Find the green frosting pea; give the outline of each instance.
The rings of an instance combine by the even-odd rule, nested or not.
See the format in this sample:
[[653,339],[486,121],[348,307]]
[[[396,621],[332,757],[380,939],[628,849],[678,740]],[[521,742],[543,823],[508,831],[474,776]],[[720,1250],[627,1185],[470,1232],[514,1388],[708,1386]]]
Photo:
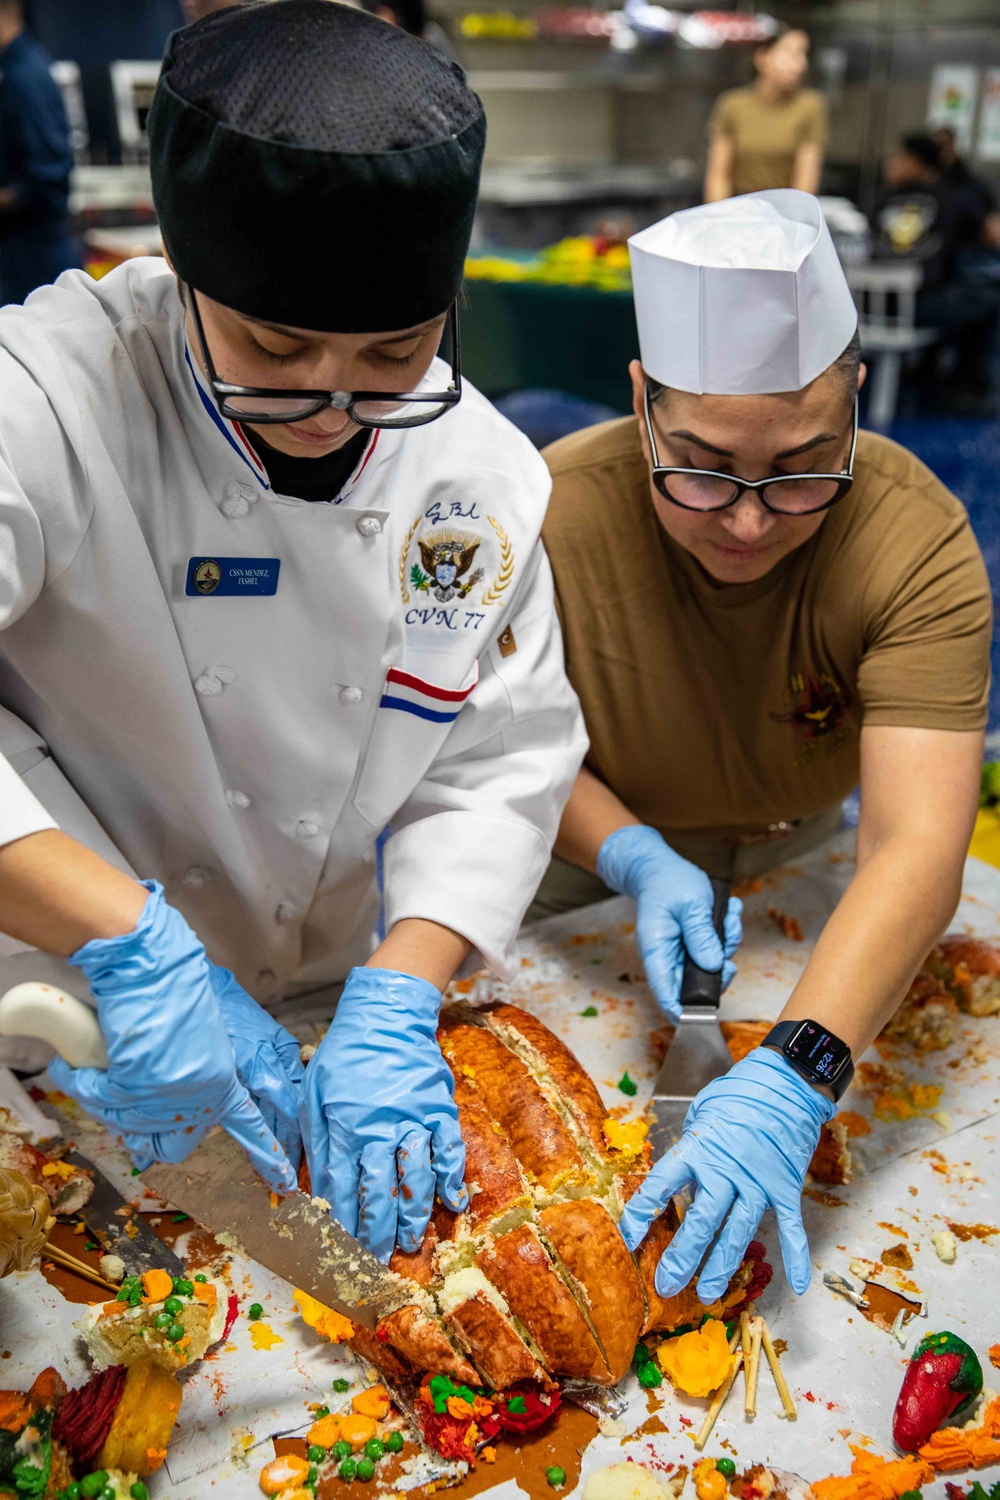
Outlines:
[[346,1457],[340,1464],[338,1470],[338,1474],[341,1479],[347,1481],[351,1481],[357,1476],[358,1466],[357,1462],[351,1457]]
[[716,1461],[716,1469],[720,1473],[727,1479],[735,1478],[736,1468],[734,1461],[728,1458],[721,1458]]
[[96,1500],[108,1482],[108,1472],[103,1470],[98,1470],[84,1476],[80,1483],[80,1494],[83,1500]]
[[368,1481],[373,1478],[375,1471],[375,1463],[370,1459],[366,1457],[361,1459],[357,1463],[357,1476],[359,1480]]
[[552,1466],[546,1469],[545,1473],[547,1481],[551,1487],[556,1488],[564,1486],[566,1481],[566,1474],[563,1468],[556,1466]]
[[401,1452],[404,1446],[404,1440],[402,1434],[398,1431],[389,1432],[386,1442],[388,1451],[392,1453],[397,1453]]

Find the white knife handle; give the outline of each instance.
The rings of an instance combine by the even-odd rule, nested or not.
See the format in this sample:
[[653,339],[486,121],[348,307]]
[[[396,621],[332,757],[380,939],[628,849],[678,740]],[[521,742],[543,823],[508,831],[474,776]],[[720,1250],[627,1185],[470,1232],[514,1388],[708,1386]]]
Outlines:
[[78,998],[54,986],[38,982],[26,982],[7,991],[0,1000],[0,1035],[33,1037],[50,1043],[72,1067],[90,1067],[107,1070],[108,1055],[95,1012]]

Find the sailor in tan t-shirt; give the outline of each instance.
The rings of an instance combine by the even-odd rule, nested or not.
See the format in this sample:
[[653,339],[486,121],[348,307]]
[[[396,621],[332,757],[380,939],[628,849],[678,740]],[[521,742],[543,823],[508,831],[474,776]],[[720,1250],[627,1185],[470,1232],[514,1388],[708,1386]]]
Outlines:
[[728,90],[717,99],[708,126],[710,142],[704,189],[706,203],[737,195],[786,187],[817,193],[829,131],[827,109],[821,93],[801,86],[808,67],[809,37],[799,28],[786,28],[755,49],[754,62],[758,78],[752,86]]
[[[841,799],[861,782],[858,868],[779,1020],[789,1025],[696,1098],[680,1143],[661,1160],[621,1221],[632,1246],[673,1192],[694,1181],[695,1202],[657,1272],[664,1296],[687,1283],[721,1224],[726,1223],[698,1283],[706,1303],[721,1294],[766,1206],[776,1207],[787,1275],[798,1292],[809,1283],[809,1255],[799,1212],[804,1170],[851,1066],[878,1033],[956,907],[976,806],[988,693],[991,605],[988,579],[963,508],[919,461],[886,438],[856,431],[856,393],[862,379],[854,304],[815,199],[787,189],[685,211],[639,234],[630,243],[642,362],[632,364],[636,417],[577,433],[546,452],[555,485],[544,534],[554,573],[570,678],[581,700],[592,748],[562,817],[556,861],[539,894],[552,910],[619,890],[637,900],[637,937],[651,987],[667,1014],[676,1017],[684,947],[704,970],[722,966],[724,950],[712,930],[710,873],[732,879],[785,862],[839,824]],[[740,941],[738,902],[726,921],[726,960]]]

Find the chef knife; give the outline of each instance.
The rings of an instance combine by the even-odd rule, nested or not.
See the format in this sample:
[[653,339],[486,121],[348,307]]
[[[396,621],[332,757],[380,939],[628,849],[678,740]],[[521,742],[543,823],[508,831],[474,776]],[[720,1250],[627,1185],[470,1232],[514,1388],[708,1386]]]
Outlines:
[[[655,1160],[676,1143],[682,1133],[684,1118],[694,1097],[708,1084],[732,1068],[732,1059],[719,1026],[718,1016],[722,987],[722,973],[701,970],[688,956],[685,963],[680,994],[682,1012],[654,1086],[647,1112],[648,1136]],[[713,924],[720,939],[724,943],[724,925],[730,894],[729,882],[713,879]]]
[[161,1268],[174,1277],[182,1277],[186,1274],[183,1262],[155,1233],[133,1204],[127,1201],[92,1162],[78,1152],[72,1150],[61,1153],[61,1160],[84,1170],[94,1179],[94,1189],[89,1201],[79,1212],[87,1228],[105,1252],[119,1256],[123,1263],[127,1275],[141,1275],[152,1268]]
[[[384,1316],[420,1298],[413,1284],[391,1272],[330,1216],[326,1203],[297,1190],[284,1197],[271,1193],[234,1140],[217,1126],[181,1164],[155,1163],[137,1178],[213,1233],[230,1237],[231,1248],[237,1247],[282,1278],[372,1331]],[[37,1036],[52,1043],[72,1066],[107,1067],[107,1055],[94,1011],[76,998],[49,985],[30,983],[19,985],[0,998],[0,1034]]]

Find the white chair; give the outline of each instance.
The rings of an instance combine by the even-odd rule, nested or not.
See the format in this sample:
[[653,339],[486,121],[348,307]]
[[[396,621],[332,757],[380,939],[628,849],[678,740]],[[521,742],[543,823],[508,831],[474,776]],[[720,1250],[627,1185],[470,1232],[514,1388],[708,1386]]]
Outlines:
[[881,261],[865,266],[846,266],[843,271],[858,306],[858,318],[862,355],[876,357],[868,413],[868,426],[887,429],[897,413],[897,402],[900,397],[900,373],[907,356],[928,348],[940,340],[939,330],[916,328],[916,297],[924,277],[924,270],[912,261]]
[[915,298],[923,278],[922,267],[917,263],[900,261],[845,265],[844,270],[858,309],[862,351],[864,359],[875,358],[868,411],[868,426],[878,429],[887,428],[895,418],[903,359],[930,346],[940,338],[937,329],[915,327]]

